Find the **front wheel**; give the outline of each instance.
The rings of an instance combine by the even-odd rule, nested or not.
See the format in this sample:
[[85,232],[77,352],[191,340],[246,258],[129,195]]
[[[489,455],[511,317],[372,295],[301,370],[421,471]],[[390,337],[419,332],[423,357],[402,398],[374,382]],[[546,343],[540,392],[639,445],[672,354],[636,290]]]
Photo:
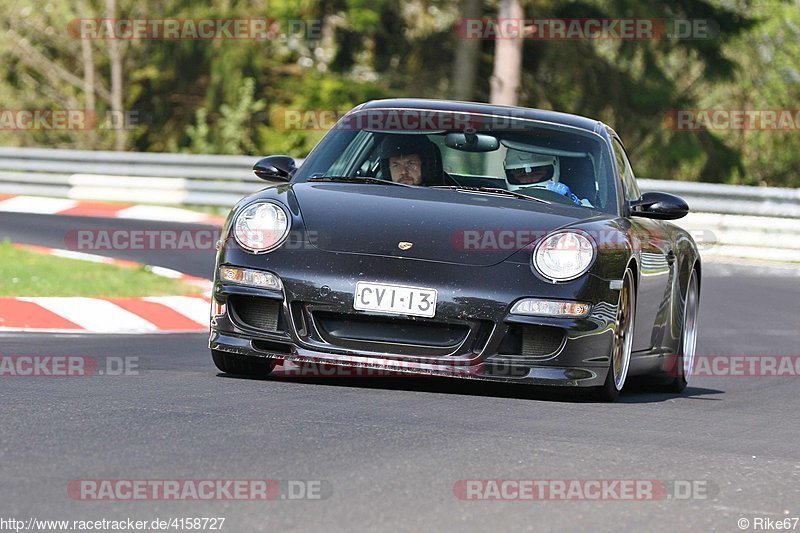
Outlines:
[[610,402],[615,401],[624,386],[627,377],[632,349],[636,296],[635,284],[633,278],[633,272],[627,268],[623,280],[623,285],[620,292],[619,303],[615,321],[614,340],[609,368],[604,385],[598,389],[599,399]]
[[240,355],[217,350],[211,349],[212,357],[217,368],[224,373],[256,378],[262,378],[268,376],[272,371],[276,365],[276,361],[270,358]]

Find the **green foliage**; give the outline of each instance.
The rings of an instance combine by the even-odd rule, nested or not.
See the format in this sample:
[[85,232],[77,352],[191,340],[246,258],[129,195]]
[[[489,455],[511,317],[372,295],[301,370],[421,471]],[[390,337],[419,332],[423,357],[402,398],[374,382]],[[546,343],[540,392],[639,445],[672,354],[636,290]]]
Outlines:
[[204,106],[196,111],[196,124],[187,127],[187,135],[190,140],[190,145],[186,151],[197,153],[239,154],[253,154],[257,152],[252,128],[250,123],[254,116],[266,108],[266,101],[254,99],[255,83],[252,78],[245,78],[239,88],[236,100],[233,104],[221,104],[219,116],[213,124],[209,121],[209,112]]
[[[462,16],[463,0],[212,0],[201,5],[189,0],[118,0],[118,18],[272,18],[279,23],[283,34],[273,39],[135,40],[122,42],[124,58],[124,107],[137,112],[142,122],[128,133],[130,150],[305,156],[331,124],[303,120],[304,128],[287,122],[287,113],[340,113],[368,99],[398,96],[449,98],[459,82],[452,72],[455,51],[461,42],[452,27]],[[639,177],[776,185],[800,186],[800,136],[798,131],[674,131],[664,119],[672,109],[795,109],[800,95],[800,12],[798,0],[672,0],[667,3],[625,0],[521,0],[526,17],[601,18],[710,19],[719,32],[710,38],[680,39],[665,36],[650,40],[551,41],[525,40],[519,105],[553,109],[595,117],[612,125],[623,136]],[[0,96],[6,109],[83,108],[88,99],[82,84],[84,43],[67,32],[69,20],[104,16],[104,0],[51,0],[43,10],[31,0],[0,0],[5,17],[0,23],[0,65],[7,74],[0,80]],[[114,140],[112,129],[85,131],[0,131],[0,141],[7,145],[112,149]],[[96,112],[104,116],[110,105],[101,92],[110,88],[108,42],[94,39],[90,43],[97,88]],[[475,57],[478,75],[473,93],[476,100],[489,101],[495,41],[483,40]],[[482,17],[497,17],[497,1],[483,2]],[[47,60],[43,64],[25,43]]]
[[757,0],[748,3],[749,13],[760,22],[756,27],[732,40],[726,46],[726,51],[740,63],[737,75],[733,83],[711,85],[700,101],[701,107],[712,109],[724,108],[758,110],[795,110],[792,114],[796,128],[788,131],[721,131],[718,136],[736,153],[741,155],[743,166],[726,181],[743,184],[800,187],[800,115],[797,111],[800,98],[800,5],[797,1]]

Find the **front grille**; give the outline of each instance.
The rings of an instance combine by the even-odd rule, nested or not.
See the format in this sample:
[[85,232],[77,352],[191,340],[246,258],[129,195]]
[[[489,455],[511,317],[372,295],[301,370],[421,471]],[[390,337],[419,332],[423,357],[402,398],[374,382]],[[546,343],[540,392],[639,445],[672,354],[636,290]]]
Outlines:
[[261,330],[273,332],[280,331],[279,324],[280,319],[281,301],[267,298],[249,296],[235,295],[228,298],[229,309],[231,309],[236,319],[241,323],[247,326]]
[[313,318],[329,341],[335,340],[400,344],[427,347],[443,348],[454,347],[463,342],[469,332],[468,326],[462,325],[400,319],[369,317],[363,317],[356,315],[343,315],[332,313],[315,312]]
[[517,325],[510,328],[499,348],[498,353],[505,359],[520,360],[526,358],[541,358],[550,356],[560,348],[564,337],[564,330],[556,327],[532,325]]

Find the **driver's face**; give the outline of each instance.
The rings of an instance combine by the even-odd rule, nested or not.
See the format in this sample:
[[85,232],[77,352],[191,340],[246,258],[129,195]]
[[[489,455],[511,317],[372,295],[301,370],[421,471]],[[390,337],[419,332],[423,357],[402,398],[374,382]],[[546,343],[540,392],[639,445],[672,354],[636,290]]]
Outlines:
[[533,184],[548,180],[553,175],[553,169],[552,165],[544,165],[546,166],[534,167],[527,173],[524,168],[520,169],[514,169],[511,173],[510,178],[513,178],[513,184]]
[[421,168],[422,164],[420,156],[416,154],[407,155],[392,157],[389,160],[389,165],[392,181],[410,185],[420,185],[422,181]]

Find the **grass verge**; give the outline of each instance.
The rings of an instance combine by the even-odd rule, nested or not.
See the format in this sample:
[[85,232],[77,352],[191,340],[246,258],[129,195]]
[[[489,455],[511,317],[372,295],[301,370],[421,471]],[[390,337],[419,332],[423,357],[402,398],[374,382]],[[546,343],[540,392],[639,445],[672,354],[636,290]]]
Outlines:
[[202,292],[201,288],[186,284],[180,281],[155,275],[142,268],[129,268],[112,265],[50,256],[45,254],[14,248],[9,241],[2,241],[0,248],[0,297],[43,297],[47,296],[114,297],[132,297],[198,294]]

